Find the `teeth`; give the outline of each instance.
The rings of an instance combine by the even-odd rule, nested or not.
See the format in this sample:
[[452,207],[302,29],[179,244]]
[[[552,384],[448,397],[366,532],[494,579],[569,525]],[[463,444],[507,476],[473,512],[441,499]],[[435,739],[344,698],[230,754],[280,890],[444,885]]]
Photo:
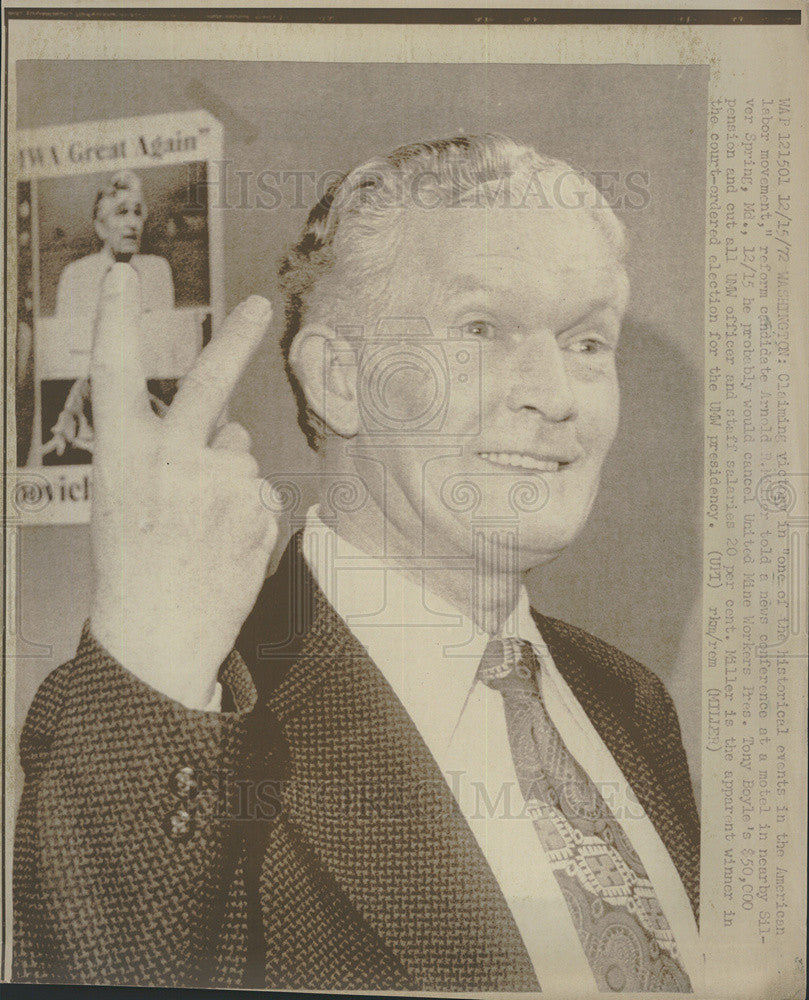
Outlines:
[[531,456],[518,453],[487,453],[480,453],[483,458],[496,464],[510,467],[527,469],[535,471],[552,472],[558,471],[560,463],[556,461],[540,461]]

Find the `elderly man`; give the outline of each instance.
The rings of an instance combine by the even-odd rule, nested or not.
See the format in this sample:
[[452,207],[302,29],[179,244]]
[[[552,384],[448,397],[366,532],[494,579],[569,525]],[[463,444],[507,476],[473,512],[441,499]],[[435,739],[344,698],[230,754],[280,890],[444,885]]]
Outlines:
[[57,292],[56,314],[95,316],[104,276],[114,262],[129,262],[138,273],[141,282],[144,310],[172,309],[174,305],[174,288],[170,265],[163,257],[140,253],[140,246],[147,215],[141,180],[132,170],[122,170],[113,174],[98,190],[93,207],[93,224],[101,245],[100,251],[81,258],[67,265],[60,276]]
[[[140,281],[142,311],[166,310],[175,308],[174,287],[170,265],[164,258],[139,252],[147,211],[140,179],[133,171],[125,170],[114,173],[99,189],[93,207],[93,223],[102,245],[100,250],[68,264],[60,276],[57,292],[56,316],[94,318],[97,311],[104,277],[114,263],[129,263],[137,271]],[[46,449],[62,456],[68,446],[93,451],[93,432],[88,415],[90,392],[89,379],[85,377],[76,381],[71,388],[56,423],[51,430],[53,436]]]
[[698,972],[698,822],[675,712],[659,679],[617,649],[530,608],[521,575],[562,552],[585,524],[618,420],[615,349],[628,294],[621,226],[582,175],[504,137],[486,135],[415,144],[358,167],[331,188],[281,267],[286,319],[283,346],[305,433],[322,460],[323,492],[270,578],[263,582],[284,496],[259,479],[245,430],[219,418],[229,394],[270,320],[269,303],[255,296],[238,307],[193,369],[163,421],[151,414],[136,356],[126,349],[137,326],[138,285],[130,268],[115,269],[105,286],[92,365],[98,424],[93,522],[95,600],[75,659],[48,677],[31,708],[21,745],[27,778],[17,830],[15,974],[18,978],[337,989],[691,992]]

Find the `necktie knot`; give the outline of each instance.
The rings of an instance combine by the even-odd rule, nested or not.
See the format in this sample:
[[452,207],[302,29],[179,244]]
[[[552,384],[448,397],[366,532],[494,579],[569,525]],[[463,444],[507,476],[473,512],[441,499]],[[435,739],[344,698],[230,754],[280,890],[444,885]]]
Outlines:
[[530,642],[512,637],[497,637],[491,639],[485,649],[478,671],[478,678],[486,685],[496,690],[509,691],[519,690],[537,693],[536,672],[539,666],[536,655]]

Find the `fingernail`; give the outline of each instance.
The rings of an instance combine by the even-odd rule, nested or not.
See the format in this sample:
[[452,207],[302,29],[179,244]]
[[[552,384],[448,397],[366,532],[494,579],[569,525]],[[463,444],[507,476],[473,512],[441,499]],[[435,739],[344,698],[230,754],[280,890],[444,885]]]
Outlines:
[[242,305],[241,309],[245,318],[256,323],[268,321],[272,314],[272,307],[270,302],[266,299],[257,295],[251,295]]

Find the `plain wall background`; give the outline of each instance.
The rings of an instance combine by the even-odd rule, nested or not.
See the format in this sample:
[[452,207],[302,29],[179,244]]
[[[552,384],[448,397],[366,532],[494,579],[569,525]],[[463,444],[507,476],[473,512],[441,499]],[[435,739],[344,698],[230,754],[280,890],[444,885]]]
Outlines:
[[[206,108],[225,125],[225,155],[235,171],[294,170],[320,173],[346,170],[370,156],[409,141],[464,132],[500,131],[590,171],[647,172],[649,199],[645,208],[618,212],[627,227],[632,294],[619,358],[623,405],[619,435],[606,467],[601,494],[585,532],[561,558],[531,575],[531,600],[540,610],[584,627],[641,660],[665,680],[677,704],[695,783],[699,780],[700,755],[704,217],[708,67],[682,66],[447,65],[200,62],[19,62],[17,66],[19,128]],[[88,527],[38,527],[21,531],[16,715],[20,724],[42,677],[73,653],[90,602]],[[281,367],[277,326],[237,391],[231,411],[252,433],[255,454],[264,473],[310,472],[315,466],[295,419],[294,403]],[[272,211],[237,206],[223,212],[226,307],[231,308],[252,292],[273,297],[275,264],[285,245],[294,239],[317,195],[311,182],[297,205],[291,181],[284,202]],[[239,205],[238,180],[229,193]]]

